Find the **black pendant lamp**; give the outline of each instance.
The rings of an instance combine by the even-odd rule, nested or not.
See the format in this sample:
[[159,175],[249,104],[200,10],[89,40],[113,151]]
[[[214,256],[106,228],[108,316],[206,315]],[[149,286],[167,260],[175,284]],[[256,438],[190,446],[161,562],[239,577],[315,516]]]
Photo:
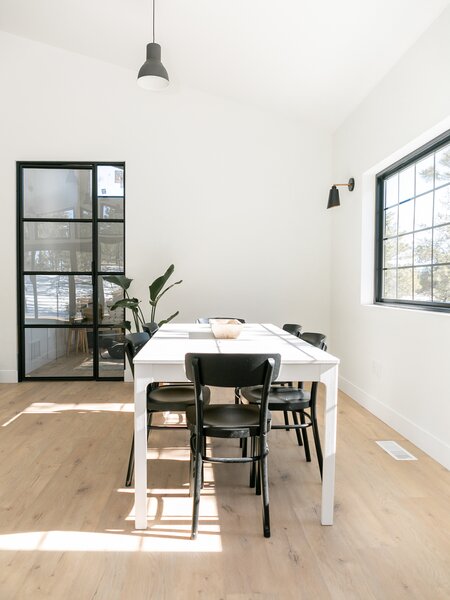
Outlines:
[[337,186],[347,186],[349,191],[353,191],[355,186],[355,182],[354,178],[350,178],[348,183],[342,184],[333,184],[331,188],[329,193],[327,209],[335,207],[340,206],[339,189],[338,191]]
[[155,0],[152,0],[152,12],[153,16],[152,20],[153,30],[153,35],[152,42],[147,44],[147,58],[145,62],[139,70],[137,82],[139,86],[147,90],[158,91],[166,88],[169,84],[169,79],[168,74],[161,61],[161,46],[154,41],[155,37]]

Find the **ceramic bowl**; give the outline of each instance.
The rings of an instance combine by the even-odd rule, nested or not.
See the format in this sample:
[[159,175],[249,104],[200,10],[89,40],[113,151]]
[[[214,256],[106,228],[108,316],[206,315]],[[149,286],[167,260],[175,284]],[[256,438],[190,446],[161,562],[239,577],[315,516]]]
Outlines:
[[220,339],[236,339],[240,334],[242,330],[243,324],[239,321],[235,319],[210,319],[210,323],[213,334],[215,338]]

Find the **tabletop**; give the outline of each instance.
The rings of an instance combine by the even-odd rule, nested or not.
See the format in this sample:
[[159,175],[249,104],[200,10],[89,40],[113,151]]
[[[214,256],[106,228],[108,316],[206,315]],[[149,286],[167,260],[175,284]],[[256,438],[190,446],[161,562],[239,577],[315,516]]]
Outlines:
[[272,324],[244,324],[238,339],[215,339],[209,324],[166,324],[153,336],[150,343],[146,344],[133,360],[136,365],[150,363],[154,364],[175,363],[184,363],[184,357],[187,352],[236,353],[279,353],[283,364],[328,364],[332,365],[339,364],[339,359],[328,353],[323,351],[292,335]]

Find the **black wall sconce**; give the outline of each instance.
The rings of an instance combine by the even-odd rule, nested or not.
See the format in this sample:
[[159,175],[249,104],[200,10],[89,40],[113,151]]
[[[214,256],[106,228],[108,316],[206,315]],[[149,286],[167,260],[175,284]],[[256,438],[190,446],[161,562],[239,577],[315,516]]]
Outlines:
[[347,186],[349,191],[353,191],[355,186],[355,182],[354,178],[350,178],[348,183],[340,184],[333,184],[331,188],[329,193],[327,209],[334,207],[340,206],[339,189],[338,191],[337,186]]

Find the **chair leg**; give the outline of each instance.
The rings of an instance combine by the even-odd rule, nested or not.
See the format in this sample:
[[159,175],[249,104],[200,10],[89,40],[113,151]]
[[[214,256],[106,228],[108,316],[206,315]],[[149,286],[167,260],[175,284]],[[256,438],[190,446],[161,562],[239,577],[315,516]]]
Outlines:
[[195,435],[191,433],[190,440],[190,450],[189,473],[189,496],[193,498],[194,490],[195,467],[194,461],[195,461],[194,449],[195,441]]
[[132,482],[134,470],[134,433],[132,439],[127,471],[126,478],[125,486],[130,487]]
[[203,464],[202,463],[202,455],[203,439],[198,439],[198,436],[195,442],[194,471],[194,490],[193,509],[192,524],[191,539],[196,539],[198,530],[199,508]]
[[240,388],[236,387],[234,391],[235,399],[235,404],[239,404],[240,402]]
[[153,413],[152,412],[148,412],[147,419],[147,444],[149,439],[152,422]]
[[284,422],[286,426],[285,431],[289,431],[289,420],[288,411],[283,411],[284,415]]
[[[307,427],[305,427],[301,429],[302,434],[306,459],[307,462],[311,462],[311,456],[310,452],[308,436],[307,431]],[[300,421],[302,425],[306,425],[306,421],[305,416],[303,411],[300,411]]]
[[[268,458],[266,454],[260,461],[262,485],[263,513],[263,523],[264,537],[269,538],[271,534],[270,533],[270,524],[269,501],[268,467]],[[264,437],[259,446],[263,446],[259,450],[264,452],[266,448],[266,442]]]
[[313,417],[312,423],[312,427],[315,445],[319,466],[320,474],[322,480],[323,473],[323,459],[320,439],[317,419]]
[[[206,456],[206,451],[207,441],[206,437],[207,436],[203,437],[203,441],[202,450],[203,456]],[[205,488],[204,487],[204,464],[202,460],[201,479],[201,489]]]
[[[302,434],[301,430],[297,428],[298,429],[295,429],[297,440],[297,442],[299,446],[303,446],[302,438]],[[299,425],[299,423],[296,412],[294,412],[292,413],[293,417],[293,420],[295,425]]]
[[[252,461],[251,465],[250,474],[250,478],[249,487],[251,488],[255,488],[256,484],[256,463]],[[251,456],[254,457],[255,455],[255,438],[251,436]]]
[[[261,495],[261,461],[258,461],[254,463],[256,468],[256,474],[255,491],[256,495]],[[260,453],[260,442],[259,438],[255,438],[255,455],[261,454]]]
[[241,438],[240,443],[240,445],[242,449],[241,456],[243,457],[247,457],[247,451],[248,445],[247,438]]

